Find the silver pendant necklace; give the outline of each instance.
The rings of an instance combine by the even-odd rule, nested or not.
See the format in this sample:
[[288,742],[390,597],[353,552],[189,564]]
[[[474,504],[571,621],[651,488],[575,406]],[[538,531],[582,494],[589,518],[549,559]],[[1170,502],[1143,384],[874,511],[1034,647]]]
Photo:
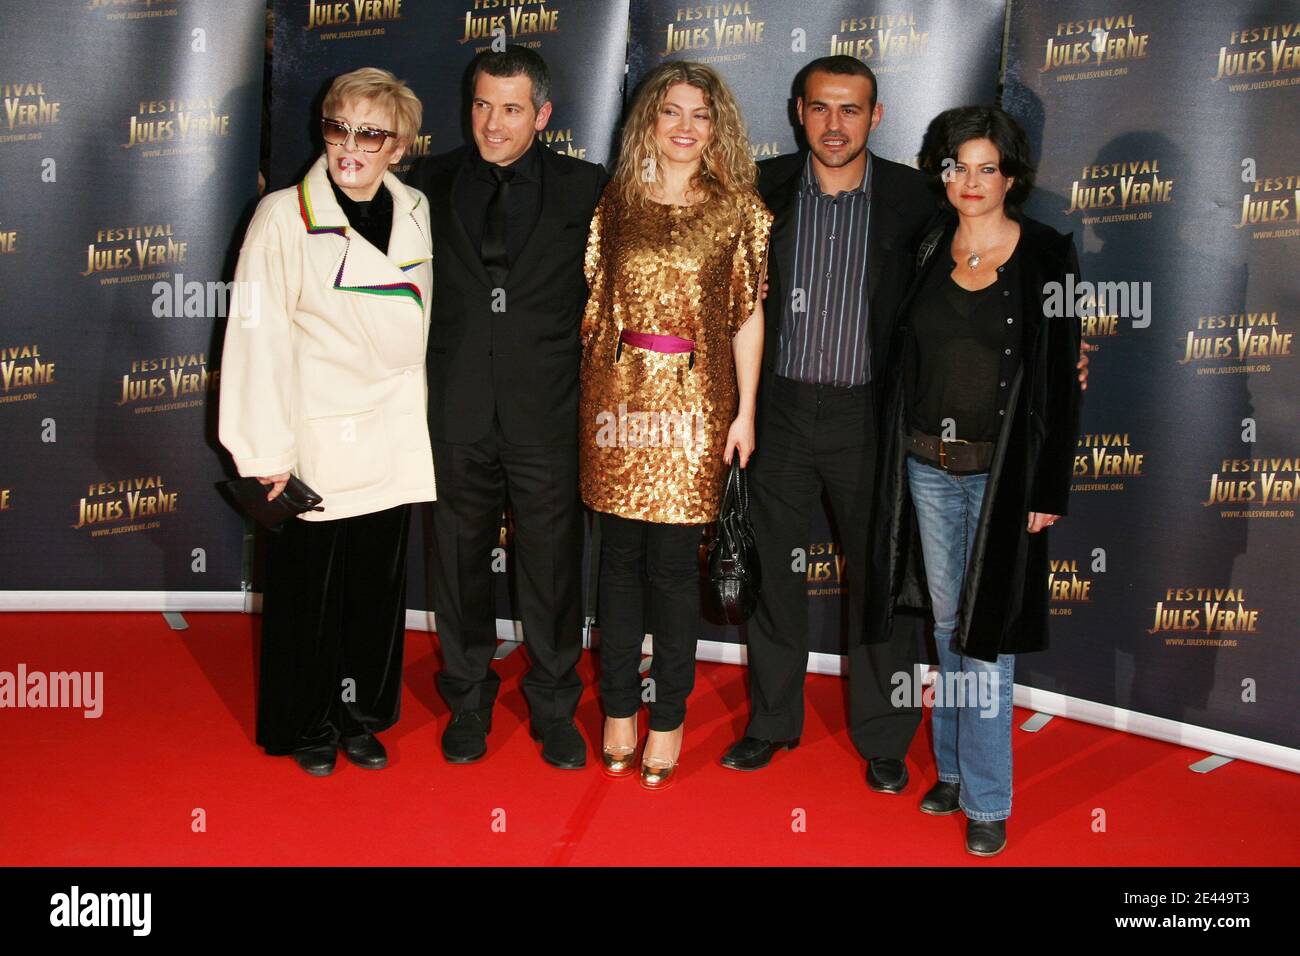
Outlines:
[[969,268],[975,270],[981,261],[981,257],[978,253],[972,252],[967,257],[966,261]]

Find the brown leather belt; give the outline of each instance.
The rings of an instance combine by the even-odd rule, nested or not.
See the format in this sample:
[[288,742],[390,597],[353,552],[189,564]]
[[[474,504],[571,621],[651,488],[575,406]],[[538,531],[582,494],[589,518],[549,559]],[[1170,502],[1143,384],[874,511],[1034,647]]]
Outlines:
[[995,446],[993,442],[970,442],[958,440],[946,441],[940,438],[913,431],[909,438],[909,450],[919,458],[952,473],[975,473],[989,470]]

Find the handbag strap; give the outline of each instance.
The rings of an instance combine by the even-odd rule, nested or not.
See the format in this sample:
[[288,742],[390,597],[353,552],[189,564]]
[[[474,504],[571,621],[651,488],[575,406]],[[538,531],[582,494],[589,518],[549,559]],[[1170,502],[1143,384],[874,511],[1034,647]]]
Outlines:
[[748,518],[749,497],[745,470],[739,466],[738,452],[733,458],[728,475],[720,510],[720,515],[725,515],[734,507],[742,518]]

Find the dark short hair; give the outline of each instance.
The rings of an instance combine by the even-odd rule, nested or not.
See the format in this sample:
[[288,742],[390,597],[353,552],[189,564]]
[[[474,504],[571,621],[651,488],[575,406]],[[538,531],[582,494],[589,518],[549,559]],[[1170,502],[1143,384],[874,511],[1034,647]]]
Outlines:
[[974,139],[989,139],[998,151],[1000,173],[1014,180],[1005,198],[1004,207],[1009,216],[1018,217],[1022,205],[1033,187],[1035,172],[1028,138],[1019,123],[1005,111],[996,107],[966,106],[946,110],[932,120],[924,135],[917,163],[946,207],[952,208],[947,201],[943,176],[946,159],[955,162],[961,145]]
[[838,75],[851,75],[864,77],[871,81],[870,108],[874,109],[878,94],[878,86],[875,74],[865,63],[854,57],[842,54],[823,57],[814,60],[801,69],[796,79],[795,86],[799,98],[805,98],[808,77],[815,72],[822,72]]
[[539,110],[550,99],[551,85],[550,72],[543,58],[533,50],[512,43],[502,52],[489,51],[481,55],[476,64],[471,83],[471,91],[476,87],[479,74],[484,73],[497,77],[527,76],[531,84],[531,99],[535,110]]

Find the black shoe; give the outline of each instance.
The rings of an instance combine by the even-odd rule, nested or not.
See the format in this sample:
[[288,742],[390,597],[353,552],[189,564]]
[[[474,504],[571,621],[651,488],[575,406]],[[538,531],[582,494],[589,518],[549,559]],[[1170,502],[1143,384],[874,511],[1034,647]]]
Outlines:
[[292,756],[301,768],[309,774],[315,776],[326,776],[331,774],[335,768],[336,758],[336,748],[332,745],[323,745],[292,752]]
[[580,769],[586,766],[587,745],[571,718],[563,718],[551,721],[541,728],[533,724],[530,728],[533,738],[542,742],[542,758],[548,763],[562,769]]
[[486,738],[491,726],[490,711],[485,718],[480,711],[461,711],[453,714],[451,721],[442,734],[441,745],[444,758],[450,763],[461,764],[477,761],[486,754]]
[[749,736],[745,736],[731,747],[721,759],[722,765],[730,769],[744,771],[753,771],[767,766],[775,752],[781,749],[794,749],[798,746],[799,738],[786,741],[769,741]]
[[926,793],[921,802],[919,808],[921,812],[932,815],[949,815],[959,810],[959,784],[939,781]]
[[990,857],[998,854],[1005,848],[1007,840],[1005,826],[1005,821],[980,821],[970,820],[967,827],[966,848],[969,853],[979,856]]
[[866,777],[868,787],[875,792],[897,794],[904,790],[908,782],[908,771],[903,760],[891,758],[876,757],[869,760]]
[[388,757],[385,748],[375,736],[370,734],[342,738],[341,746],[348,760],[357,766],[368,769],[380,769],[386,766]]

